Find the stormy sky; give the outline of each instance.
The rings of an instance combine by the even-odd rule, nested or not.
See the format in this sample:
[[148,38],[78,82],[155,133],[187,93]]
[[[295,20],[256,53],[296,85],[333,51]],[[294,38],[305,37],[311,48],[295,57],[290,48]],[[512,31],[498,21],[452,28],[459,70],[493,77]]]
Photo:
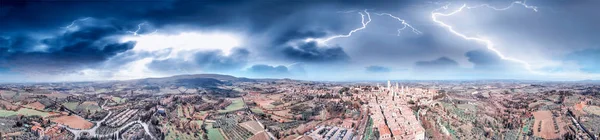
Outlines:
[[263,0],[259,1],[217,0],[186,1],[178,0],[150,1],[69,1],[47,1],[1,0],[0,6],[0,82],[41,82],[64,81],[120,80],[188,74],[213,73],[254,78],[289,78],[307,80],[345,81],[352,80],[401,80],[496,79],[551,80],[575,80],[600,79],[600,20],[596,7],[600,6],[600,1],[586,0],[577,1],[559,0],[499,1],[483,0],[453,1],[391,0],[376,1],[348,0],[303,1],[295,0]]

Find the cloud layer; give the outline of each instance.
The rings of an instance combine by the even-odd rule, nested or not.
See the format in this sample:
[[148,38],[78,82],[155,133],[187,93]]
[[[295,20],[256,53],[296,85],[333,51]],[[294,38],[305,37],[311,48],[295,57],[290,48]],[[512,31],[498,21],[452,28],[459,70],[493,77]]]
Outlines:
[[[527,4],[540,7],[537,13],[518,5],[506,11],[496,11],[484,8],[468,9],[459,14],[439,19],[465,34],[488,39],[506,56],[528,62],[534,70],[541,71],[545,77],[531,73],[521,64],[505,60],[480,42],[464,39],[449,32],[431,20],[431,12],[443,6],[441,2],[407,1],[382,1],[378,2],[358,0],[342,1],[231,1],[211,0],[193,1],[175,0],[146,2],[124,1],[93,2],[77,1],[65,1],[55,2],[3,0],[0,4],[0,75],[11,77],[0,82],[23,81],[57,81],[56,77],[67,77],[63,80],[96,79],[100,80],[137,78],[200,73],[216,73],[255,77],[286,77],[310,80],[359,80],[363,78],[384,79],[469,79],[475,78],[560,79],[567,77],[581,77],[597,79],[600,51],[596,37],[600,30],[596,25],[600,22],[595,14],[595,1],[572,1],[567,2],[531,0]],[[446,12],[453,10],[464,3],[469,5],[488,4],[499,7],[508,6],[511,1],[453,1]],[[364,18],[370,18],[372,22],[365,28],[348,37],[336,39],[325,43],[314,40],[345,34],[362,26]],[[389,16],[380,16],[384,11],[404,20],[423,33],[417,34],[404,28],[402,22]],[[366,16],[365,8],[371,15]]]

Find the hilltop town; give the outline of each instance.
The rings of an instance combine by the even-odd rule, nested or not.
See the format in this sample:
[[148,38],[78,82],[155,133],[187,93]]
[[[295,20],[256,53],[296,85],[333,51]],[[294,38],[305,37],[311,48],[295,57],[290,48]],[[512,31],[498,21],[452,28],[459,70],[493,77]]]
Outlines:
[[287,79],[250,79],[224,75],[204,74],[122,81],[4,84],[0,86],[0,134],[3,139],[152,139],[267,140],[272,139],[295,140],[340,140],[446,139],[597,139],[600,131],[600,85],[587,82],[548,82],[526,81],[415,81],[331,82],[304,81]]

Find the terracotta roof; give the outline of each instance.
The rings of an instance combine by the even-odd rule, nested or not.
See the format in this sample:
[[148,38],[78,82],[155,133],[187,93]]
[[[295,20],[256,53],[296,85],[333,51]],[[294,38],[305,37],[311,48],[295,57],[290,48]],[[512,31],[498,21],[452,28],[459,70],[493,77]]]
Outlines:
[[399,129],[396,129],[392,131],[392,134],[395,136],[402,135],[403,133],[404,132]]
[[43,130],[44,129],[39,126],[33,126],[32,125],[31,130],[35,131],[39,130]]
[[379,125],[378,129],[380,134],[383,135],[391,135],[391,133],[387,125]]

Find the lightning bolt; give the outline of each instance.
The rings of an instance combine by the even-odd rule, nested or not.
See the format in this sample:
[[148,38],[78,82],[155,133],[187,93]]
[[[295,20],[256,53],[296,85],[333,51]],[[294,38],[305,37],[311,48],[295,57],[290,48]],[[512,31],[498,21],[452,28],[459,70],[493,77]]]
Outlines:
[[[325,39],[316,39],[317,42],[322,44],[326,44],[328,41],[333,40],[339,38],[345,38],[349,37],[354,33],[361,30],[365,29],[370,22],[372,21],[371,18],[370,14],[366,9],[362,12],[359,12],[357,13],[361,15],[361,19],[362,27],[357,28],[344,35],[338,35],[329,37]],[[367,18],[366,22],[365,20],[365,14]],[[364,11],[364,15],[363,13]]]
[[407,28],[410,28],[415,34],[419,34],[423,33],[421,32],[406,22],[406,20],[400,18],[388,13],[375,13],[376,15],[383,16],[388,16],[397,20],[403,25],[403,27],[398,29],[397,32],[398,32],[397,36],[400,36],[401,31]]
[[536,6],[533,6],[527,5],[525,1],[513,1],[509,6],[501,8],[496,8],[498,7],[491,6],[488,4],[483,4],[475,6],[466,6],[466,8],[471,9],[483,7],[489,8],[494,10],[501,11],[507,10],[511,8],[515,5],[521,5],[526,8],[529,9],[531,9],[536,12],[538,11]]
[[537,74],[543,74],[540,72],[538,72],[532,69],[530,64],[527,62],[519,59],[508,57],[494,47],[494,43],[490,40],[485,39],[476,37],[468,36],[455,30],[454,27],[441,21],[437,19],[440,16],[448,17],[461,12],[465,9],[470,9],[484,7],[500,11],[506,10],[511,8],[515,5],[521,5],[526,8],[531,9],[537,12],[537,7],[528,5],[521,1],[517,1],[512,3],[507,7],[502,8],[498,8],[485,4],[470,7],[464,4],[459,8],[451,12],[447,13],[441,13],[436,11],[443,9],[448,9],[449,4],[437,9],[433,11],[431,17],[434,22],[445,28],[450,32],[466,40],[474,41],[479,42],[485,44],[486,48],[494,53],[502,59],[518,63],[524,65],[525,69],[532,73]]
[[[147,25],[147,22],[143,22],[137,25],[138,28],[134,31],[128,31],[126,32],[131,33],[135,36],[143,36],[137,33],[140,31],[143,26]],[[151,33],[149,33],[150,35],[155,33],[159,30],[156,30]]]
[[[352,36],[353,33],[357,32],[366,28],[368,24],[372,21],[371,16],[367,9],[366,9],[361,12],[357,13],[361,15],[361,22],[362,26],[358,28],[351,30],[349,33],[345,34],[332,36],[324,39],[318,38],[317,39],[313,38],[309,38],[304,40],[306,42],[315,41],[320,44],[325,44],[330,41],[339,38],[346,38]],[[404,31],[406,28],[410,28],[413,32],[417,34],[421,34],[423,32],[421,32],[406,22],[406,20],[400,18],[388,13],[375,13],[376,15],[383,16],[388,16],[393,18],[399,21],[403,26],[404,27],[397,29],[398,35],[397,33],[398,37],[403,29]],[[339,11],[336,13],[351,13],[356,11],[354,10],[351,10],[347,11]]]
[[148,23],[144,22],[137,25],[137,28],[138,26],[137,30],[133,31],[128,31],[126,32],[131,33],[136,36],[137,36],[139,31],[141,30],[142,26],[146,25]]
[[77,27],[76,23],[79,22],[85,21],[89,19],[90,19],[90,17],[87,17],[83,18],[77,19],[71,22],[72,23],[64,27],[60,27],[64,29],[69,29],[73,27]]

